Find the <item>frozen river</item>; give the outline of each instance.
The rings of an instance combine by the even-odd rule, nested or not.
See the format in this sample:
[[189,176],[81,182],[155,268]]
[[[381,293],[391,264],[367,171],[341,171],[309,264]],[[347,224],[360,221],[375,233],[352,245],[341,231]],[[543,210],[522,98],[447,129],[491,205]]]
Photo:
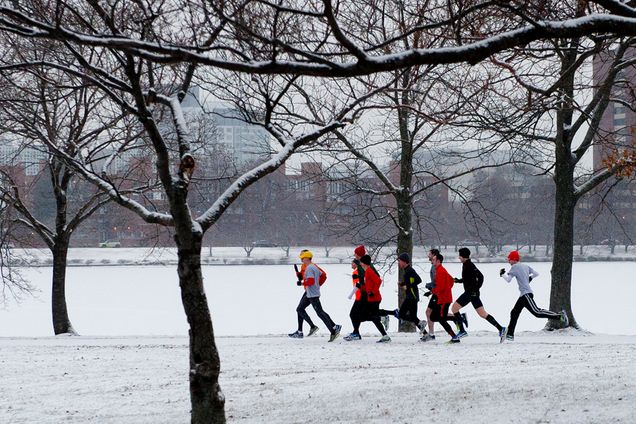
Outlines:
[[[83,335],[104,336],[155,335],[187,335],[187,324],[181,307],[175,266],[104,266],[100,267],[73,267],[68,269],[67,297],[70,318],[76,330]],[[281,334],[293,331],[296,325],[295,309],[302,290],[295,285],[295,276],[291,265],[252,266],[206,266],[203,271],[216,335],[222,336]],[[636,294],[636,262],[575,262],[572,288],[574,313],[581,327],[594,333],[636,335],[636,322],[631,311]],[[0,311],[0,337],[47,336],[53,334],[50,319],[50,268],[32,268],[24,271],[39,291],[19,304],[11,301]],[[343,324],[343,333],[352,330],[348,314],[352,302],[345,297],[351,290],[349,265],[324,265],[329,277],[321,298],[325,309],[337,323]],[[504,325],[508,322],[510,309],[518,296],[517,286],[498,277],[498,270],[505,264],[478,264],[486,278],[482,292],[485,308]],[[538,306],[548,308],[551,263],[531,263],[541,275],[532,284]],[[397,307],[397,291],[394,274],[385,274],[384,279],[382,308],[389,309]],[[545,323],[524,311],[518,325],[518,332],[540,330]],[[468,306],[465,310],[469,315],[469,330],[495,330]],[[453,276],[460,277],[461,263],[448,263],[447,268]],[[424,279],[428,279],[428,266],[415,268]],[[368,323],[362,326],[362,332],[374,332],[372,325]],[[454,291],[455,297],[461,293],[462,285],[457,285]],[[392,321],[390,331],[396,331],[396,322]],[[420,308],[422,318],[425,303],[421,301]]]

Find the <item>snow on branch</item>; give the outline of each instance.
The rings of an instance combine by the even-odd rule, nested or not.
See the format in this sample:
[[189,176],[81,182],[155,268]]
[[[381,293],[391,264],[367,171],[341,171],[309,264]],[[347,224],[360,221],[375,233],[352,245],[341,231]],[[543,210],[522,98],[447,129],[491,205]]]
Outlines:
[[286,142],[283,148],[270,159],[260,164],[249,171],[242,175],[227,188],[204,214],[196,219],[204,231],[208,229],[224,212],[244,190],[264,176],[276,170],[300,147],[310,143],[318,139],[322,136],[344,126],[346,123],[339,121],[333,121],[324,126],[297,138]]
[[611,168],[604,168],[595,173],[592,177],[582,184],[576,187],[575,186],[574,194],[576,198],[580,198],[588,192],[603,182],[610,178],[615,174],[618,169],[618,166],[615,166]]
[[100,189],[110,197],[115,202],[132,211],[142,218],[146,223],[154,223],[166,226],[173,226],[173,219],[170,215],[151,211],[138,202],[127,196],[115,187],[116,186],[105,178],[100,177],[89,169],[79,160],[71,156],[54,144],[47,140],[42,140],[51,150],[54,154],[79,173],[88,181]]
[[177,139],[179,146],[179,150],[180,156],[182,156],[189,153],[191,144],[190,133],[184,116],[182,107],[178,97],[174,96],[171,97],[159,94],[156,94],[156,100],[169,107],[171,111],[176,132]]
[[[338,61],[307,59],[312,52],[307,49],[297,52],[286,50],[293,58],[302,53],[303,60],[283,60],[279,58],[264,60],[243,57],[241,61],[226,59],[221,53],[229,50],[233,46],[225,45],[203,51],[197,46],[172,44],[168,42],[153,42],[125,36],[102,34],[89,34],[73,30],[58,24],[38,20],[11,7],[0,7],[0,29],[28,37],[51,39],[118,50],[166,64],[188,62],[239,72],[262,74],[296,74],[335,77],[357,76],[400,69],[411,66],[429,64],[469,63],[475,64],[496,53],[541,39],[578,37],[601,33],[628,36],[636,36],[636,13],[633,8],[615,1],[596,2],[623,15],[594,13],[587,16],[559,21],[539,21],[480,40],[453,47],[410,49],[395,53],[372,56],[365,53],[357,46],[340,37],[339,42],[342,48],[355,56],[355,60],[338,57]],[[276,44],[282,49],[286,49],[286,44]],[[336,31],[337,27],[330,26],[330,31]]]

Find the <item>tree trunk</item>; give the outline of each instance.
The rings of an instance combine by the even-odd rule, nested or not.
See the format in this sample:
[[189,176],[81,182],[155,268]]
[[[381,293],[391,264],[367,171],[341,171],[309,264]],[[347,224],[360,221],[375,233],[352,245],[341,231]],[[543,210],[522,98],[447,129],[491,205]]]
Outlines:
[[66,276],[67,258],[69,241],[64,238],[58,238],[52,250],[53,260],[52,291],[52,320],[55,335],[68,333],[69,334],[77,335],[70,322],[67,308],[65,290]]
[[[397,247],[397,255],[404,252],[408,253],[412,261],[413,243],[413,238],[411,228],[411,222],[412,218],[411,211],[411,198],[408,192],[406,196],[398,196],[398,222],[400,227],[398,232]],[[408,321],[400,321],[398,329],[399,332],[413,332],[417,330],[414,324]],[[401,305],[405,298],[406,292],[404,288],[398,286],[398,305]],[[403,280],[403,270],[398,267],[398,282]]]
[[[398,232],[397,243],[397,254],[406,253],[412,258],[413,246],[412,215],[412,202],[411,189],[413,182],[413,144],[409,130],[409,107],[400,107],[398,110],[398,120],[401,143],[400,162],[400,190],[396,193],[395,197],[397,209]],[[398,328],[398,332],[413,332],[417,330],[413,323],[406,321],[400,321]],[[398,307],[405,300],[406,292],[404,288],[398,286]],[[408,89],[402,93],[401,104],[406,106],[410,105],[410,98]],[[403,88],[407,88],[411,82],[406,72],[403,82]],[[398,268],[398,284],[403,278],[403,270]]]
[[178,274],[183,306],[190,328],[189,332],[190,340],[190,370],[191,424],[220,424],[226,422],[224,407],[225,400],[218,381],[220,370],[220,360],[214,337],[213,328],[206,295],[204,290],[201,263],[202,234],[193,232],[184,236],[176,235],[175,239],[178,247]]
[[[574,174],[569,159],[556,160],[555,175],[555,183],[556,187],[555,200],[554,238],[553,259],[551,274],[550,310],[557,311],[566,310],[571,326],[578,328],[572,312],[571,303],[571,284],[573,257],[574,233],[574,213],[577,200],[574,191]],[[545,328],[550,330],[564,327],[558,320],[549,320]]]

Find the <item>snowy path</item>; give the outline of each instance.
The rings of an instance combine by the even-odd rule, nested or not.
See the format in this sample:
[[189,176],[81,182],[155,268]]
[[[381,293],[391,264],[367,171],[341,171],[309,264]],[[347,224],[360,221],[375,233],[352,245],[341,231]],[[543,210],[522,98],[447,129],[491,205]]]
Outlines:
[[[514,343],[500,345],[493,332],[479,332],[468,337],[459,345],[448,346],[439,341],[428,344],[417,342],[414,334],[394,334],[391,344],[377,345],[373,334],[359,342],[346,343],[341,339],[329,345],[323,335],[302,340],[290,340],[282,336],[218,338],[222,361],[221,384],[227,398],[226,409],[230,422],[247,423],[549,423],[635,423],[634,404],[636,400],[636,336],[571,335],[567,333],[519,332]],[[107,338],[0,338],[0,424],[31,423],[169,424],[189,422],[189,397],[187,383],[187,340],[181,337]]]

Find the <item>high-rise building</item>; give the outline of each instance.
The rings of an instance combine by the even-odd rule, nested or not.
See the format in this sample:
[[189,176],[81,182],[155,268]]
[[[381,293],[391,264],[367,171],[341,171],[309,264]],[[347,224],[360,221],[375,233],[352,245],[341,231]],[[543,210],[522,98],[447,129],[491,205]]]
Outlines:
[[[225,105],[206,101],[203,97],[202,91],[197,87],[193,87],[191,91],[183,100],[182,107],[187,118],[191,123],[191,132],[196,134],[208,144],[207,151],[231,159],[234,166],[241,168],[254,162],[268,158],[271,153],[270,134],[261,126],[248,122],[239,110]],[[210,146],[210,141],[212,141],[215,146]]]
[[245,122],[238,111],[228,108],[214,108],[212,116],[218,132],[218,142],[231,156],[237,166],[242,166],[251,162],[266,159],[271,153],[269,133],[262,127]]

